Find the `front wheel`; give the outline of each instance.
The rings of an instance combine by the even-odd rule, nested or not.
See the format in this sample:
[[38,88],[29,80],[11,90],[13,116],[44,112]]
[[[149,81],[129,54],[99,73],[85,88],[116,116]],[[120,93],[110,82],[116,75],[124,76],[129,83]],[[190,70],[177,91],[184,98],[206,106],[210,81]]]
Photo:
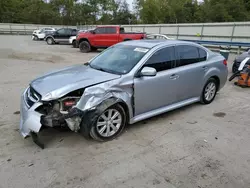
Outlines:
[[123,130],[125,126],[126,122],[126,117],[124,109],[118,104],[116,105],[114,105],[104,111],[97,119],[97,120],[93,126],[90,131],[90,136],[94,139],[98,141],[108,141],[118,137]]
[[204,104],[210,104],[214,99],[218,90],[218,85],[217,81],[213,78],[210,78],[205,85],[201,96],[201,102]]
[[90,42],[84,41],[82,41],[79,46],[81,52],[86,53],[90,52],[91,51],[91,47],[89,43]]

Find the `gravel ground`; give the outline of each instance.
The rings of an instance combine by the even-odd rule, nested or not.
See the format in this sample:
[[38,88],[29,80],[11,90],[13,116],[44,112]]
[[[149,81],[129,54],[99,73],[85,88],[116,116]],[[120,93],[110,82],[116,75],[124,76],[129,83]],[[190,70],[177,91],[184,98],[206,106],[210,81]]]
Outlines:
[[175,188],[206,188],[210,187],[227,188],[245,188],[250,187],[250,126],[249,115],[250,107],[249,102],[250,90],[237,87],[229,83],[221,90],[214,102],[207,106],[196,104],[129,126],[119,138],[110,142],[102,143],[84,139],[81,135],[71,132],[61,132],[54,130],[47,130],[41,134],[47,148],[41,151],[30,139],[23,139],[18,132],[19,122],[19,106],[21,93],[31,80],[47,71],[75,64],[83,63],[97,54],[93,53],[84,54],[68,45],[58,45],[48,46],[44,41],[33,41],[27,36],[0,36],[0,164],[0,188],[25,188],[29,187],[36,188],[123,188],[132,187],[137,188],[144,187]]

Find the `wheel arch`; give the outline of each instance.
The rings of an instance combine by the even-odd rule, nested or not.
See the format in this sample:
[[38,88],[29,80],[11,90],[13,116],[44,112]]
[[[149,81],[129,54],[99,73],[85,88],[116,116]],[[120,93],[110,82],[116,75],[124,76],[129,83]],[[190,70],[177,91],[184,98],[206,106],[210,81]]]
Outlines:
[[116,97],[111,97],[104,100],[93,108],[94,109],[88,110],[85,112],[84,113],[84,117],[82,118],[81,127],[81,133],[87,138],[89,137],[89,133],[94,123],[97,119],[101,113],[112,106],[119,104],[123,109],[125,113],[126,117],[126,123],[130,122],[129,121],[129,109],[127,105],[123,100]]
[[55,41],[54,37],[51,35],[49,35],[45,37],[45,41],[46,40],[49,38],[51,38]]
[[216,75],[212,76],[208,79],[213,78],[216,80],[216,81],[218,89],[220,88],[220,83],[221,85],[220,80],[220,78]]
[[91,45],[90,41],[86,38],[82,38],[79,40],[79,44],[84,41],[87,41],[90,45],[91,47]]

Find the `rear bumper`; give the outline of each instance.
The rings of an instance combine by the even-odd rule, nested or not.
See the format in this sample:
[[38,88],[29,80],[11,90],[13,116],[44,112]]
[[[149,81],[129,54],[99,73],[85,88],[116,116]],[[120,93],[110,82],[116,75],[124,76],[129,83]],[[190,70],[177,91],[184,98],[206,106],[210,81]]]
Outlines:
[[25,96],[27,89],[24,92],[21,97],[20,114],[20,132],[21,134],[24,138],[30,135],[31,132],[38,133],[40,130],[42,126],[40,122],[42,114],[39,113],[34,110],[43,104],[39,102],[38,102],[33,105],[30,109],[25,101]]
[[32,38],[37,37],[39,39],[43,40],[45,38],[45,34],[43,33],[41,34],[34,34],[33,33]]

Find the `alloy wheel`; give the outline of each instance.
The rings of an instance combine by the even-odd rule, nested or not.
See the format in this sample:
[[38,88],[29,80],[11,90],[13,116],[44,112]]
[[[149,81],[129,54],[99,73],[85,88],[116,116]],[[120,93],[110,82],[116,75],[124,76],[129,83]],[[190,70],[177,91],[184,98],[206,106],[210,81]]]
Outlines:
[[216,93],[216,86],[214,82],[210,82],[206,87],[205,89],[205,93],[203,94],[205,94],[205,98],[207,101],[211,101],[214,97]]
[[118,110],[114,109],[109,109],[106,111],[98,118],[96,128],[97,126],[97,132],[103,137],[110,137],[117,133],[117,132],[120,128],[122,124],[122,116],[120,112]]

